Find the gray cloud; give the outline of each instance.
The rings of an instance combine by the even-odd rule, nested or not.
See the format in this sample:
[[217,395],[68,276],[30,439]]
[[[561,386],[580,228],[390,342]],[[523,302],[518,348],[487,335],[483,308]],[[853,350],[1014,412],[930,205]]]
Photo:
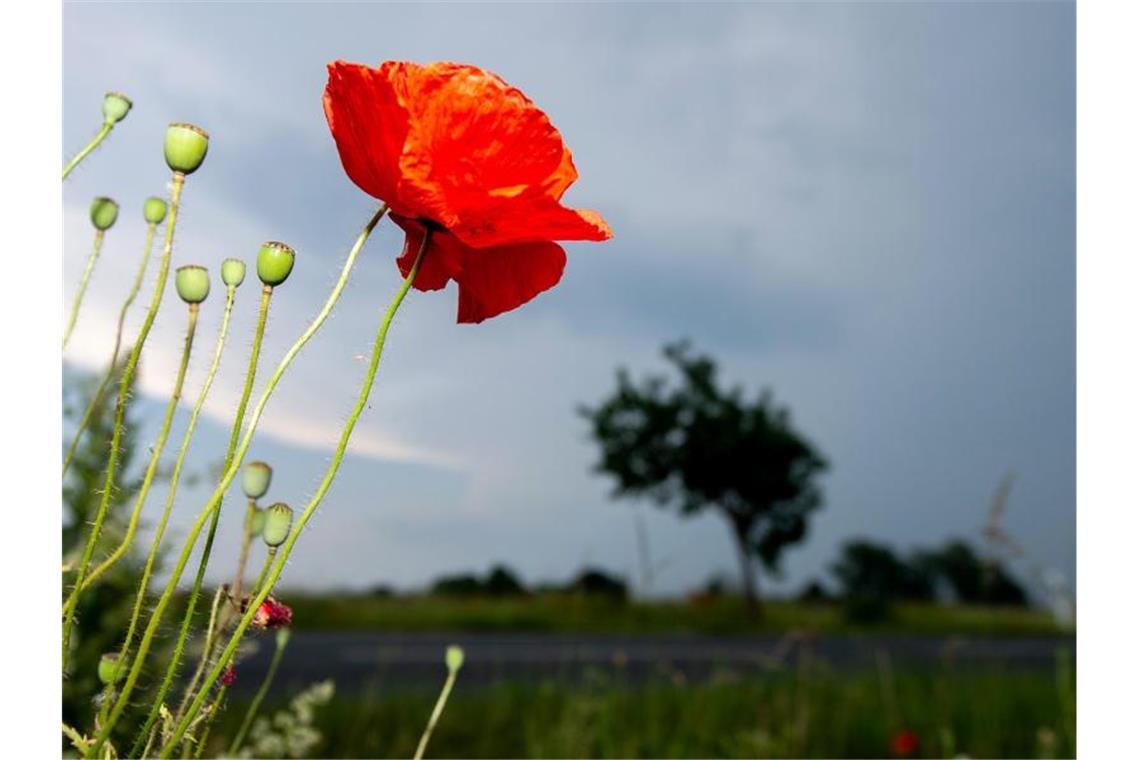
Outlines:
[[[607,502],[607,482],[588,473],[594,455],[573,407],[604,395],[619,363],[637,372],[660,369],[659,344],[684,335],[722,359],[726,378],[752,387],[769,386],[835,464],[826,482],[828,502],[808,543],[790,554],[784,589],[822,571],[842,538],[865,532],[911,546],[978,530],[990,492],[1008,467],[1019,473],[1009,513],[1012,527],[1041,561],[1073,572],[1075,517],[1074,13],[1067,5],[378,6],[378,5],[68,5],[65,17],[65,150],[81,146],[96,124],[100,92],[120,88],[136,98],[136,110],[65,188],[67,286],[77,277],[89,244],[86,203],[96,193],[119,196],[125,208],[96,276],[70,361],[96,367],[142,232],[132,210],[166,181],[157,147],[167,120],[198,120],[213,132],[208,164],[191,179],[175,258],[215,265],[228,255],[252,256],[262,239],[286,239],[302,252],[296,275],[278,295],[265,355],[269,367],[320,305],[342,256],[373,205],[343,175],[319,105],[327,60],[469,60],[501,73],[542,105],[567,137],[582,175],[567,200],[604,211],[618,234],[610,245],[568,245],[570,261],[563,284],[519,311],[474,328],[454,325],[455,291],[412,297],[397,321],[375,397],[339,481],[288,571],[295,584],[415,582],[434,572],[509,560],[531,577],[564,575],[585,560],[632,572],[633,511]],[[379,310],[395,288],[396,231],[388,227],[374,238],[337,313],[282,385],[257,445],[289,464],[296,501],[314,487],[358,383]],[[713,518],[687,523],[653,512],[648,517],[655,551],[671,561],[658,590],[679,590],[734,565],[726,532]],[[255,299],[252,286],[238,309],[234,339],[210,413],[217,438],[236,397]],[[167,307],[157,324],[143,380],[147,394],[160,397],[173,369],[181,315]]]

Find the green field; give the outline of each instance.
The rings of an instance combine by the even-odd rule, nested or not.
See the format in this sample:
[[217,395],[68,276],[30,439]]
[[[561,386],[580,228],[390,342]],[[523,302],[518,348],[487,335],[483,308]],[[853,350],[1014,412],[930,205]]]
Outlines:
[[716,634],[781,632],[793,630],[822,633],[887,631],[941,635],[954,634],[997,635],[1040,635],[1061,633],[1049,615],[1032,609],[909,604],[896,606],[888,620],[873,624],[854,624],[847,620],[840,605],[769,601],[760,618],[747,615],[739,600],[730,597],[706,598],[698,601],[622,602],[587,595],[543,594],[527,597],[483,597],[311,595],[282,592],[279,596],[294,608],[294,625],[300,629],[424,631],[460,631],[594,633],[697,633]]
[[[917,733],[920,757],[1073,757],[1075,750],[1075,682],[1068,661],[1061,660],[1053,672],[894,672],[888,667],[875,672],[836,674],[820,663],[804,661],[794,671],[766,677],[741,679],[726,673],[703,684],[688,684],[663,678],[646,685],[634,685],[600,674],[577,687],[558,683],[465,688],[462,677],[430,744],[427,757],[888,757],[891,737],[903,729]],[[411,757],[436,695],[422,690],[392,693],[378,683],[366,694],[340,697],[316,710],[315,726],[322,736],[310,754],[317,757]],[[232,701],[212,734],[217,737],[232,736],[246,705]],[[207,747],[207,757],[224,751],[220,737]],[[287,698],[284,694],[264,711],[271,713]]]

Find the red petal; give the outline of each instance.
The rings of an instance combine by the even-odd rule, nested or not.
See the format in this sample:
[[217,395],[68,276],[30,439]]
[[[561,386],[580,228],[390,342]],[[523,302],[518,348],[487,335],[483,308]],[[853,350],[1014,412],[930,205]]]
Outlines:
[[400,165],[405,185],[400,191],[427,216],[451,228],[465,211],[499,200],[545,197],[557,201],[578,176],[570,153],[550,119],[521,92],[493,74],[471,66],[448,63],[439,63],[392,72],[393,79],[402,78],[410,124]]
[[400,93],[393,87],[390,77],[392,71],[404,68],[406,64],[386,63],[378,69],[337,61],[328,65],[328,81],[324,95],[324,106],[326,117],[346,173],[365,192],[392,205],[398,205],[399,162],[408,128],[408,111],[401,105]]
[[[449,236],[445,233],[436,233],[431,241],[412,287],[422,291],[438,290],[444,288],[449,281],[458,277],[461,267],[459,256],[459,247],[448,243]],[[422,244],[425,228],[420,222],[397,215],[391,215],[393,220],[406,232],[404,249],[397,261],[402,276],[407,277]]]
[[461,323],[476,323],[518,307],[558,283],[562,275],[566,259],[564,250],[555,243],[544,241],[477,249],[464,247],[463,270],[459,278],[459,300],[457,321]]
[[461,215],[461,220],[449,229],[469,246],[480,248],[506,244],[550,240],[577,241],[603,241],[612,238],[612,229],[596,211],[569,209],[553,199],[544,197],[526,201],[519,199],[500,199],[484,204],[482,208]]
[[[433,235],[414,284],[419,290],[439,290],[453,279],[459,284],[458,323],[476,323],[518,307],[559,282],[565,265],[566,256],[560,245],[547,241],[507,245],[476,249],[468,246],[447,231],[436,231]],[[424,227],[416,222],[398,217],[393,218],[407,233],[404,250],[397,262],[402,275],[407,277],[423,239]]]

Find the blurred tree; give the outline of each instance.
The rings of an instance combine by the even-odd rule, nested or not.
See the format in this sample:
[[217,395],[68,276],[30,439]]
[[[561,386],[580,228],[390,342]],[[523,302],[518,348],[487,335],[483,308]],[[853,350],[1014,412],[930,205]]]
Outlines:
[[[92,699],[102,691],[97,676],[98,662],[104,653],[118,650],[132,606],[141,566],[133,550],[80,597],[72,641],[73,648],[63,686],[63,720],[72,725],[91,725]],[[64,595],[69,591],[73,576],[67,569],[78,559],[88,538],[89,523],[99,503],[112,432],[116,393],[107,393],[101,401],[77,450],[63,485],[62,553],[64,565],[62,584]],[[120,463],[104,526],[94,557],[96,562],[115,548],[123,538],[130,503],[141,485],[138,479],[129,475],[136,453],[138,425],[129,400],[124,422]],[[67,374],[64,381],[64,418],[73,421],[83,412],[96,389],[97,379]]]
[[867,622],[886,618],[893,600],[929,600],[933,597],[934,579],[929,573],[902,560],[888,546],[864,540],[852,540],[843,546],[839,560],[832,565],[832,572],[840,583],[841,593],[850,618]]
[[514,572],[508,567],[504,565],[497,565],[492,568],[484,582],[484,588],[487,593],[494,596],[512,596],[525,595],[527,591]]
[[728,521],[736,545],[745,596],[749,609],[758,609],[754,561],[757,557],[768,570],[777,570],[783,549],[805,538],[808,516],[823,503],[816,479],[827,467],[821,455],[792,428],[787,409],[777,408],[766,391],[750,402],[739,387],[723,390],[717,386],[716,365],[709,357],[691,355],[686,341],[667,345],[663,354],[680,374],[681,384],[670,389],[664,377],[651,377],[636,387],[624,369],[618,371],[618,391],[595,408],[582,407],[579,412],[592,423],[592,434],[602,450],[596,469],[616,478],[615,497],[651,497],[659,507],[675,506],[683,517],[714,509]]
[[628,596],[628,587],[625,581],[598,568],[586,568],[567,586],[567,591],[591,595],[604,596],[616,601],[625,601]]
[[958,601],[964,603],[1024,606],[1028,601],[1028,596],[1023,586],[1011,576],[998,561],[984,561],[969,544],[962,540],[950,540],[940,550],[916,552],[914,563],[924,567],[926,572],[943,580],[950,588]]

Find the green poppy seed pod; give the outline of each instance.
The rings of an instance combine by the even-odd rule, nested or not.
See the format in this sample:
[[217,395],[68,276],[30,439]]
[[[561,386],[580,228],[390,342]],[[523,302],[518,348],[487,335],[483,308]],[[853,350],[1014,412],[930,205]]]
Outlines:
[[264,529],[266,514],[264,509],[255,508],[251,519],[249,531],[250,536],[261,535]]
[[463,664],[464,660],[464,650],[460,647],[456,645],[452,645],[447,647],[445,658],[446,666],[451,673],[459,670]]
[[185,123],[171,123],[168,127],[165,135],[164,152],[166,161],[171,170],[177,172],[188,175],[198,169],[206,156],[209,138],[207,133],[197,126]]
[[156,225],[162,223],[167,213],[167,202],[161,198],[151,196],[144,203],[144,218],[150,224]]
[[243,470],[242,479],[242,490],[249,499],[259,499],[268,491],[272,477],[272,468],[266,463],[262,461],[255,461],[247,464]]
[[104,118],[104,123],[110,125],[118,122],[124,119],[133,106],[132,101],[121,93],[112,91],[106,93],[104,99],[102,107]]
[[[109,685],[114,677],[115,681],[120,680],[126,673],[126,668],[119,668],[120,653],[115,652],[102,655],[97,669],[99,680],[105,685]],[[117,669],[119,677],[115,678]]]
[[280,242],[273,241],[263,244],[258,253],[257,260],[257,266],[258,276],[265,285],[276,287],[287,279],[293,268],[295,257],[295,250]]
[[94,199],[90,208],[90,219],[97,230],[104,231],[112,227],[117,219],[119,209],[118,205],[114,200],[104,197],[98,197]]
[[193,265],[179,267],[176,271],[175,285],[179,296],[188,304],[198,304],[204,301],[208,295],[210,288],[210,281],[208,271],[205,267]]
[[228,287],[236,288],[244,281],[246,266],[243,260],[232,258],[228,258],[223,261],[221,272],[223,282]]
[[268,546],[277,547],[284,543],[289,534],[292,524],[293,511],[286,503],[278,502],[267,508],[265,514],[265,522],[262,534],[263,539]]

